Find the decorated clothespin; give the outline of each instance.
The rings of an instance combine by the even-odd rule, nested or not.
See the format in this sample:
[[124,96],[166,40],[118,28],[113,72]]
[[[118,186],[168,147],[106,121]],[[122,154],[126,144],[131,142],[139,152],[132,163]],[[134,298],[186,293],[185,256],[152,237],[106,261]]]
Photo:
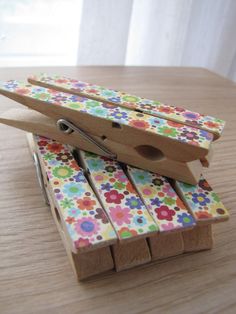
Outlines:
[[62,77],[42,75],[38,77],[32,77],[28,80],[33,84],[10,81],[1,84],[0,93],[26,106],[32,110],[15,109],[5,113],[0,118],[0,122],[31,132],[54,139],[62,143],[69,144],[119,161],[185,182],[192,184],[196,184],[200,178],[202,171],[202,167],[209,165],[209,157],[212,152],[211,146],[213,141],[220,136],[224,125],[223,121],[215,118],[198,114],[184,109],[166,105],[153,101],[74,80]]
[[197,186],[183,185],[179,182],[172,184],[163,176],[133,167],[124,165],[111,159],[83,151],[74,149],[64,144],[43,137],[30,135],[29,140],[31,149],[36,164],[39,180],[50,206],[55,221],[76,275],[80,280],[101,273],[113,270],[119,271],[160,259],[181,254],[185,252],[204,250],[212,248],[212,238],[211,227],[212,223],[228,219],[228,213],[216,194],[212,190],[206,180],[201,178]]

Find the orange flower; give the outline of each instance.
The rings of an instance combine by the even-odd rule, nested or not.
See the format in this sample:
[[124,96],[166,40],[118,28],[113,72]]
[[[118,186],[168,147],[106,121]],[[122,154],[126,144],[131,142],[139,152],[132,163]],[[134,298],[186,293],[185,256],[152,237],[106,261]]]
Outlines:
[[80,168],[75,160],[72,160],[70,164],[70,167],[78,171],[82,169]]
[[219,127],[219,124],[215,122],[209,121],[205,122],[204,124],[210,128],[215,128]]
[[196,212],[195,214],[198,219],[203,219],[212,218],[212,216],[209,212],[205,211],[198,211],[200,212]]
[[183,124],[178,123],[174,121],[167,121],[167,124],[171,126],[176,128],[180,128],[183,127]]
[[66,222],[70,224],[71,224],[75,222],[75,218],[73,217],[68,216],[66,219]]
[[142,129],[146,129],[149,128],[150,125],[148,125],[150,124],[142,120],[138,119],[136,120],[130,120],[132,121],[128,124],[134,127]]
[[129,181],[126,185],[126,187],[127,191],[131,193],[135,193],[135,191],[131,183]]
[[169,114],[174,113],[174,108],[172,108],[169,106],[167,105],[163,105],[165,106],[159,106],[158,109],[161,113],[162,112]]
[[58,143],[54,142],[52,143],[47,145],[47,149],[51,152],[54,153],[58,153],[62,151],[63,149],[63,145],[62,145]]
[[176,205],[181,209],[186,209],[183,203],[179,197],[177,197],[176,201]]
[[95,207],[93,206],[96,205],[96,202],[89,197],[85,197],[76,201],[78,205],[79,209],[84,210],[91,210]]

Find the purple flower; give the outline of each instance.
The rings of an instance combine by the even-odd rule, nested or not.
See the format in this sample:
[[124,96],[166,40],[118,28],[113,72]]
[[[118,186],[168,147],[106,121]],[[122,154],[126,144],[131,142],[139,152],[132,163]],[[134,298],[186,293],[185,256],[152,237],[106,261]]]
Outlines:
[[101,187],[102,190],[109,191],[112,189],[112,185],[109,184],[111,183],[105,183],[107,184],[102,184]]
[[130,206],[128,207],[132,209],[136,208],[137,209],[141,209],[142,205],[143,205],[141,200],[140,199],[133,196],[129,198],[128,197],[125,203],[125,205]]
[[110,97],[112,98],[108,98],[108,100],[113,102],[118,103],[121,101],[120,97]]
[[151,199],[151,205],[154,205],[158,207],[160,206],[162,202],[157,198],[153,198],[155,199]]
[[72,178],[74,178],[76,182],[86,182],[86,180],[83,173],[82,172],[78,172],[78,174],[77,174]]
[[125,112],[118,111],[114,111],[111,115],[117,119],[126,119],[127,117],[127,113]]
[[184,227],[196,225],[195,224],[194,218],[189,214],[187,213],[183,213],[176,216],[179,218],[177,218],[177,222],[181,223]]

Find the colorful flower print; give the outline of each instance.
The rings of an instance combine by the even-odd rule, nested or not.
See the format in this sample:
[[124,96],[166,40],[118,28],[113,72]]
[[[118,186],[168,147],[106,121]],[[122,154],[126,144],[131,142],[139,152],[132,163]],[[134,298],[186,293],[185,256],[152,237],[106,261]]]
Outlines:
[[68,197],[81,196],[85,191],[82,184],[73,182],[71,182],[64,185],[63,191]]
[[175,204],[176,201],[174,201],[176,200],[171,197],[165,197],[163,200],[163,202],[167,205],[171,205]]
[[169,231],[174,230],[180,228],[180,226],[175,226],[173,223],[169,222],[170,223],[162,224],[161,225],[161,229],[165,231]]
[[192,216],[190,214],[186,213],[181,213],[183,214],[178,214],[177,217],[178,217],[177,220],[178,222],[187,227],[188,226],[192,226],[194,222],[194,220]]
[[73,174],[73,170],[70,167],[66,166],[58,166],[60,167],[55,167],[53,170],[53,175],[58,178],[62,178],[63,179],[68,178]]
[[88,160],[88,164],[90,169],[97,171],[104,167],[105,164],[104,164],[103,160],[95,158],[92,158]]
[[117,180],[121,182],[126,183],[128,180],[126,176],[123,171],[119,171],[119,169],[115,174],[114,176]]
[[[86,168],[90,171],[90,176],[94,183],[95,180],[95,187],[106,212],[112,223],[117,234],[121,239],[121,235],[126,236],[120,231],[124,226],[130,237],[134,229],[137,235],[144,235],[157,230],[152,216],[151,216],[129,180],[127,176],[118,162],[101,156],[90,156],[86,153],[81,151],[80,155]],[[97,170],[90,169],[89,161],[96,158],[104,161],[103,167]],[[97,180],[97,177],[102,175],[105,176],[107,180]],[[138,217],[142,217],[139,220]]]
[[107,181],[108,180],[108,176],[106,175],[102,172],[96,172],[95,176],[94,177],[95,181],[98,183],[102,183]]
[[124,190],[126,186],[124,183],[117,181],[114,183],[114,188],[118,190]]
[[84,176],[83,172],[81,172],[83,171],[79,172],[72,178],[77,182],[83,182],[83,183],[87,182],[85,177]]
[[111,203],[120,204],[122,200],[124,197],[124,195],[120,193],[117,192],[117,190],[112,190],[110,191],[105,193],[104,195],[106,199],[107,204],[108,203]]
[[149,172],[137,169],[138,170],[134,172],[133,175],[135,179],[135,182],[143,184],[147,184],[145,183],[151,178],[151,174]]
[[90,237],[98,233],[99,229],[100,229],[96,219],[94,219],[90,217],[86,217],[84,218],[78,219],[75,225],[75,229],[79,235],[86,236]]
[[144,226],[145,225],[147,221],[146,221],[145,217],[141,216],[138,216],[134,217],[133,221],[136,226]]
[[68,107],[73,109],[77,110],[81,109],[82,111],[83,107],[83,104],[76,102],[70,102],[68,105]]
[[98,208],[96,209],[96,213],[95,217],[96,219],[100,219],[104,225],[105,224],[109,222],[109,221],[103,209],[102,208]]
[[183,113],[183,116],[189,120],[198,120],[200,116],[200,114],[192,112],[186,111]]
[[152,206],[160,207],[159,206],[161,205],[162,201],[159,200],[161,199],[155,198],[154,198],[150,200]]
[[209,222],[213,222],[216,220],[225,220],[229,218],[228,212],[220,200],[219,196],[214,192],[206,180],[202,176],[197,185],[191,185],[176,181],[176,186],[180,191],[183,196],[186,203],[187,203],[190,210],[196,220],[201,222],[205,221]]
[[126,119],[128,115],[127,114],[126,112],[118,111],[114,111],[111,115],[116,119]]
[[206,196],[204,193],[193,193],[192,196],[192,201],[195,203],[197,203],[201,205],[202,206],[207,205],[207,203],[210,203],[210,199],[207,197]]
[[146,129],[150,127],[149,123],[146,122],[142,120],[138,119],[136,120],[130,120],[132,121],[128,124],[134,127],[142,129]]
[[172,221],[173,219],[174,214],[175,216],[175,211],[168,208],[167,206],[163,205],[161,206],[160,207],[155,209],[156,215],[157,213],[157,218],[161,220],[163,220]]
[[63,147],[62,144],[60,144],[56,142],[53,142],[49,144],[48,143],[47,148],[48,150],[53,153],[60,153]]
[[143,204],[142,203],[141,199],[133,196],[131,197],[126,199],[125,205],[129,206],[129,208],[134,209],[134,208],[139,209],[141,209]]
[[110,215],[112,219],[117,225],[128,224],[130,223],[130,218],[132,218],[132,215],[130,213],[130,209],[127,207],[122,207],[118,205],[115,207],[110,207]]
[[207,131],[203,130],[200,130],[200,137],[207,139],[207,140],[211,140],[212,138],[212,134]]
[[206,180],[202,178],[203,179],[200,179],[198,184],[203,190],[208,191],[212,191],[212,189],[209,184]]
[[81,213],[81,210],[76,207],[72,207],[68,209],[68,215],[72,217],[76,217],[74,218],[78,217]]
[[70,216],[69,216],[64,220],[69,224],[71,224],[75,223],[75,218]]
[[186,130],[182,132],[181,135],[186,138],[190,140],[195,140],[199,138],[198,135],[197,136],[195,132],[191,132],[187,130]]
[[164,105],[163,107],[162,105],[158,107],[158,109],[161,113],[165,113],[170,114],[174,113],[174,108],[170,106],[166,105],[168,106]]
[[153,198],[156,194],[156,190],[149,185],[144,185],[141,187],[141,191],[144,196],[148,198]]
[[111,97],[115,97],[116,95],[117,94],[113,91],[109,90],[102,90],[101,92],[101,96],[105,96],[110,98]]
[[100,102],[93,100],[88,100],[86,101],[86,105],[88,108],[92,108],[99,107],[100,106]]
[[66,152],[64,153],[58,153],[56,159],[56,160],[64,162],[68,162],[68,161],[73,159],[73,156],[70,154]]
[[96,202],[89,197],[84,197],[81,199],[79,199],[76,201],[79,208],[79,209],[84,210],[93,210],[96,205]]
[[92,245],[89,241],[88,239],[80,238],[73,243],[75,243],[75,247],[78,248],[90,247]]
[[129,238],[135,236],[137,236],[137,231],[133,229],[130,229],[126,227],[124,227],[120,229],[118,233],[119,233],[119,234],[122,239]]
[[161,127],[158,129],[160,133],[164,134],[169,137],[176,137],[177,133],[177,130],[176,129],[163,126],[164,127]]
[[128,102],[135,102],[139,101],[139,98],[134,96],[126,95],[128,96],[123,96],[122,99],[123,101]]
[[44,159],[48,161],[50,161],[55,160],[55,156],[56,158],[55,154],[51,153],[47,153],[44,155]]
[[200,210],[201,211],[196,212],[196,216],[198,220],[206,220],[212,218],[212,216],[209,212]]
[[107,117],[107,112],[104,108],[98,107],[94,107],[96,108],[92,108],[87,111],[93,115],[97,116],[98,117]]
[[64,198],[61,202],[60,200],[60,204],[64,209],[68,208],[75,207],[75,205],[72,199]]
[[167,124],[172,127],[177,128],[183,128],[183,124],[178,123],[174,121],[167,121]]
[[114,166],[110,165],[109,165],[105,167],[105,170],[108,172],[112,173],[117,170],[116,169]]

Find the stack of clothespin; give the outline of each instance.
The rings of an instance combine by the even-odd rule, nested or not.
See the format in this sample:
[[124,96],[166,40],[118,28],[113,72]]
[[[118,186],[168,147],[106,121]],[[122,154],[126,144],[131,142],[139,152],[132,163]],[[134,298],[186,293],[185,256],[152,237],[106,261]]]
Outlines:
[[30,109],[12,109],[0,116],[0,122],[32,133],[28,137],[31,150],[34,158],[38,176],[46,201],[50,205],[52,213],[72,265],[78,278],[82,279],[113,269],[119,271],[152,261],[184,253],[208,249],[212,247],[212,224],[228,219],[228,212],[216,194],[202,175],[203,167],[208,167],[211,159],[213,142],[220,137],[224,126],[224,121],[181,108],[146,99],[72,79],[44,74],[31,77],[24,83],[12,80],[0,84],[0,93],[24,105]]

